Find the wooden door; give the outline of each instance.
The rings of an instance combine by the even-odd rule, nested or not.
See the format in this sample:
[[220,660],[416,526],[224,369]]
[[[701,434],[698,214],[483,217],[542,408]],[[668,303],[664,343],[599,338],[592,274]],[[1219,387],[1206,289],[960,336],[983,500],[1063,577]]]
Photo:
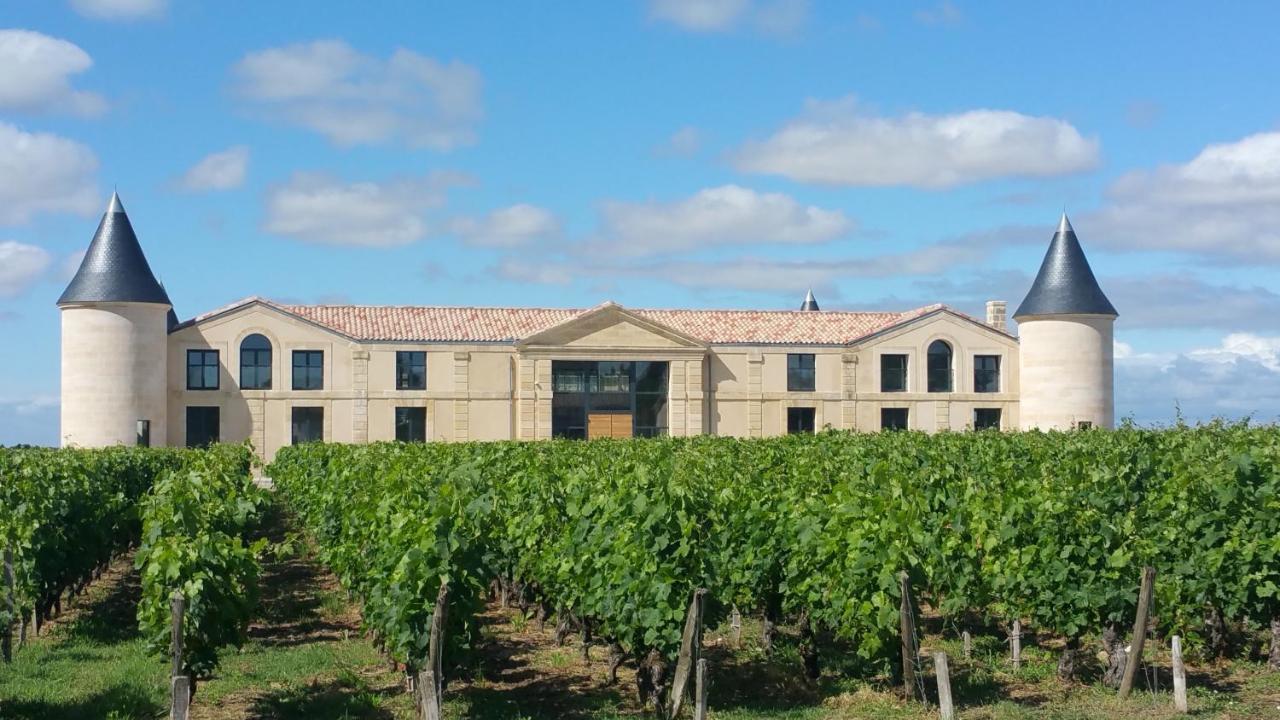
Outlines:
[[607,437],[618,438],[629,438],[633,436],[633,419],[631,413],[623,413],[610,412],[606,413],[590,413],[588,417],[588,439]]

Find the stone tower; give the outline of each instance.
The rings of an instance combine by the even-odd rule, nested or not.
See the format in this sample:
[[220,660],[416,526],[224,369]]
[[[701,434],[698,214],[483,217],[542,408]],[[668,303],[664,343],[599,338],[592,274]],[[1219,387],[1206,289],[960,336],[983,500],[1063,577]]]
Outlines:
[[1113,326],[1118,314],[1099,286],[1069,220],[1064,212],[1031,289],[1014,314],[1019,326],[1021,383],[1020,416],[1023,429],[1069,429],[1082,426],[1111,428],[1114,424],[1113,367]]
[[143,444],[166,445],[166,394],[167,338],[171,303],[164,289],[154,277],[118,196],[114,193],[77,273],[57,302],[61,314],[61,445],[66,446],[94,447]]

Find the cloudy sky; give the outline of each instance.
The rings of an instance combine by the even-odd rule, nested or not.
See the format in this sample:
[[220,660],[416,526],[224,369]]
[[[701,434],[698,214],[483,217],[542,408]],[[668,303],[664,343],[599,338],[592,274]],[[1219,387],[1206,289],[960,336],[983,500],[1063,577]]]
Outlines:
[[1022,300],[1064,206],[1117,309],[1117,415],[1148,423],[1226,416],[1280,417],[1280,150],[1280,57],[1272,51],[1280,12],[1273,3],[1087,2],[1044,6],[964,0],[644,0],[609,2],[218,3],[195,0],[20,0],[5,4],[0,45],[0,443],[57,441],[59,317],[54,303],[87,244],[113,187],[118,189],[153,266],[184,318],[251,294],[299,302],[583,307],[611,299],[635,307],[793,308],[811,286],[825,308],[907,308],[938,301],[978,314],[985,299]]

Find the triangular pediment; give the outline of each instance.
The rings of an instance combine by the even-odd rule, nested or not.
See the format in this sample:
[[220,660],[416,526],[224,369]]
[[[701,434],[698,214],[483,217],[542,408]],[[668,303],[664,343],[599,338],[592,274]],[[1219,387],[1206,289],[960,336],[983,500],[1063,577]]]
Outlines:
[[556,346],[583,349],[663,349],[702,348],[704,344],[669,327],[643,318],[610,301],[527,338],[519,344],[524,347],[543,347]]

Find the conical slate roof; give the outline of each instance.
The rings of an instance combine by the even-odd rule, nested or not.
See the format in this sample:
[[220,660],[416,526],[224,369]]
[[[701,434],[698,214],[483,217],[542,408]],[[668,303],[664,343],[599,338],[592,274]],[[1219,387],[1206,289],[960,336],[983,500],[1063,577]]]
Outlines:
[[809,289],[800,309],[802,311],[819,311],[820,309],[811,289]]
[[1014,314],[1015,319],[1025,316],[1084,314],[1118,316],[1117,312],[1098,284],[1069,220],[1064,212],[1032,287]]
[[152,272],[117,194],[113,193],[109,206],[100,223],[78,271],[58,301],[57,305],[88,302],[139,302],[171,305],[169,297]]

